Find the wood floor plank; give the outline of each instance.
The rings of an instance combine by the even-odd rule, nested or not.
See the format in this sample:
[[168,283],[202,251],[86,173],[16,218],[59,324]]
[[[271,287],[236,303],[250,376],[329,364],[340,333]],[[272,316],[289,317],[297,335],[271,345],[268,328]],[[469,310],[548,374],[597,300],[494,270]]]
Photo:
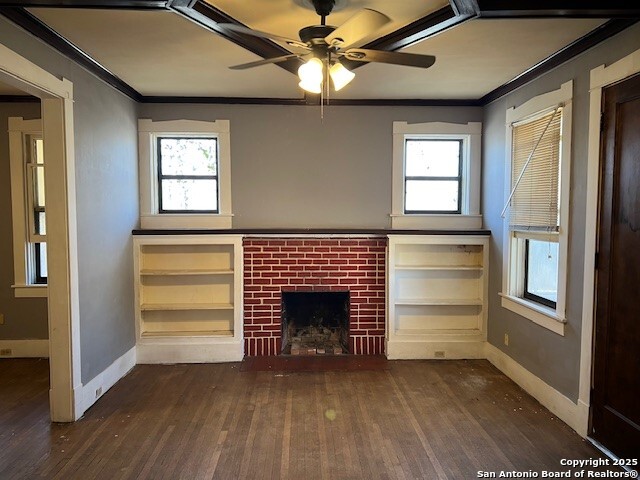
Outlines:
[[41,360],[0,360],[0,365],[0,478],[7,479],[234,479],[456,479],[476,478],[477,470],[567,470],[559,464],[561,458],[584,459],[602,457],[596,450],[486,361],[418,361],[382,362],[378,359],[360,363],[342,360],[323,370],[322,362],[314,361],[312,370],[290,362],[280,362],[285,370],[276,371],[260,368],[241,368],[241,364],[139,365],[112,388],[75,424],[51,424],[48,420],[48,362]]

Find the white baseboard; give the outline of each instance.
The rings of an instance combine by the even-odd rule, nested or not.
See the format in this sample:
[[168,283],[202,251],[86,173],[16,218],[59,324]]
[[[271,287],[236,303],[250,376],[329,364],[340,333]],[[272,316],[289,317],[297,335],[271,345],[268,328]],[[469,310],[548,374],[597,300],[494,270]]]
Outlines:
[[576,431],[581,437],[586,438],[588,426],[589,406],[581,402],[575,403],[522,366],[501,350],[486,342],[485,347],[485,357],[497,368],[542,404],[546,408]]
[[117,359],[108,367],[86,384],[74,389],[74,395],[76,406],[76,418],[80,418],[95,402],[119,380],[127,374],[136,364],[136,348],[135,346]]
[[137,364],[162,364],[185,363],[211,363],[234,362],[241,361],[244,356],[244,342],[230,342],[226,341],[218,343],[212,343],[209,341],[206,343],[170,343],[166,342],[160,343],[139,343],[137,346]]
[[443,341],[439,342],[407,340],[399,340],[396,339],[387,341],[386,346],[386,355],[389,360],[430,359],[485,359],[484,345],[483,341],[468,342],[454,341],[447,342]]
[[27,340],[0,340],[0,350],[10,350],[11,353],[0,355],[0,358],[49,358],[49,339],[29,339]]

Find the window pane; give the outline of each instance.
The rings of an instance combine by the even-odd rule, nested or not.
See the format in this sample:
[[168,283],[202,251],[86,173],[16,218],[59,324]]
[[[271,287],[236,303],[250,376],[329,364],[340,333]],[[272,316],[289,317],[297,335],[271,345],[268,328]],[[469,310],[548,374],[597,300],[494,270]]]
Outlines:
[[43,165],[35,167],[34,184],[34,205],[38,207],[45,207],[45,190],[44,169]]
[[35,227],[35,233],[38,235],[46,235],[46,215],[45,211],[35,209],[34,213]]
[[39,164],[44,164],[43,140],[41,139],[35,139],[34,141],[35,145],[35,149],[36,163]]
[[46,243],[35,243],[36,257],[36,280],[40,283],[46,283],[47,278],[48,274],[47,267],[47,252]]
[[163,175],[217,175],[217,140],[210,138],[160,138],[160,151],[161,171]]
[[162,180],[162,210],[172,210],[217,211],[218,206],[217,197],[217,180],[212,179],[194,180],[185,179],[183,180]]
[[406,190],[405,211],[430,211],[457,212],[459,209],[458,201],[459,191],[459,181],[413,180],[406,180]]
[[544,298],[555,303],[557,300],[558,257],[559,244],[555,242],[549,242],[534,240],[527,240],[528,244],[527,273],[527,292],[534,295]]
[[455,177],[459,176],[460,149],[461,141],[455,140],[406,140],[406,176],[451,176]]

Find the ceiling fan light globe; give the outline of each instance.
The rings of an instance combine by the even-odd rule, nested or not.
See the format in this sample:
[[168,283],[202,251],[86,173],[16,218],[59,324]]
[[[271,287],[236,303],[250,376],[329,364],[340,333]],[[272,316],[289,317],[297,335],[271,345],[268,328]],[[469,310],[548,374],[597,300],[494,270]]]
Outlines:
[[340,63],[336,63],[329,69],[329,74],[333,82],[334,88],[337,91],[339,91],[353,80],[356,74],[346,68]]
[[299,82],[299,86],[304,90],[310,93],[319,94],[321,93],[322,87],[322,83],[320,82],[309,81],[301,80],[303,81]]
[[312,58],[307,62],[299,67],[298,72],[299,77],[302,82],[317,83],[321,83],[323,79],[323,70],[324,66],[321,60],[317,58]]

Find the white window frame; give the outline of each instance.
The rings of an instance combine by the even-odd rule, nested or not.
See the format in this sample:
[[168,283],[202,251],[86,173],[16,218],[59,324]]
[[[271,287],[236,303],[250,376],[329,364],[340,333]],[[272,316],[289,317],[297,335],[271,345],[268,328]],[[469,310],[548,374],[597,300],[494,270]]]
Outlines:
[[[155,121],[148,119],[138,119],[139,145],[140,201],[140,221],[142,229],[230,229],[232,224],[231,187],[230,132],[230,120],[217,120],[212,122],[187,120],[163,121]],[[218,143],[218,180],[219,198],[218,213],[159,213],[157,162],[157,139],[163,136],[216,138]]]
[[524,276],[524,240],[517,238],[517,233],[509,230],[509,208],[507,208],[503,225],[503,282],[501,295],[501,306],[529,320],[564,337],[566,320],[566,298],[570,185],[573,80],[561,85],[560,89],[534,97],[520,106],[509,108],[506,113],[505,188],[505,203],[511,192],[511,184],[512,172],[511,168],[513,124],[529,118],[534,118],[544,112],[550,113],[559,105],[563,106],[562,116],[560,162],[560,202],[559,229],[557,234],[541,234],[539,240],[548,240],[550,235],[557,236],[558,248],[558,272],[556,309],[552,308],[522,297]]
[[26,183],[26,161],[25,140],[28,136],[42,136],[42,119],[25,120],[21,117],[9,117],[8,124],[11,187],[12,209],[13,246],[14,268],[14,283],[12,287],[16,298],[46,298],[48,294],[48,284],[36,284],[30,280],[35,276],[33,271],[35,267],[32,249],[30,247],[30,241],[37,236],[32,235],[32,227],[28,226],[27,219],[32,217],[27,214],[28,190]]
[[[393,229],[477,229],[482,227],[482,217],[480,213],[481,138],[482,122],[470,122],[466,124],[435,122],[412,124],[405,122],[393,122],[393,153],[391,225]],[[462,200],[460,205],[461,213],[424,213],[404,213],[405,185],[405,143],[407,139],[454,140],[463,141],[462,175],[460,187]]]

